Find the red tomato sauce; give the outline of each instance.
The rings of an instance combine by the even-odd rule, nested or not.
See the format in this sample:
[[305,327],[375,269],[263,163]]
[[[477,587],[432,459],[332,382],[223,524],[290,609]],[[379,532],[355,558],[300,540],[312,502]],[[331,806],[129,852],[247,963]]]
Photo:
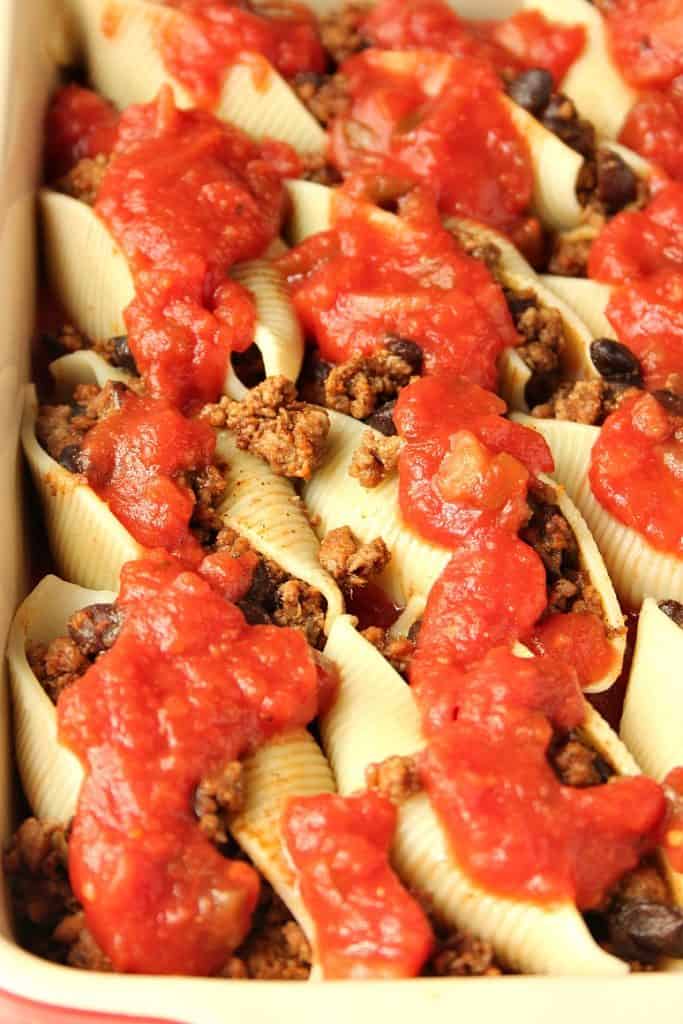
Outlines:
[[560,82],[585,45],[585,31],[582,26],[560,25],[549,21],[538,11],[520,11],[508,19],[496,21],[468,21],[461,18],[442,0],[383,0],[371,12],[363,24],[363,35],[376,47],[395,50],[416,49],[430,49],[447,53],[457,58],[467,57],[477,59],[502,75],[515,75],[525,69],[542,67],[551,72],[556,83]]
[[616,655],[608,640],[604,623],[598,615],[590,612],[553,613],[537,624],[526,642],[531,650],[540,655],[551,655],[575,668],[580,686],[585,687],[603,678],[615,667]]
[[236,129],[201,111],[179,111],[167,86],[153,103],[128,108],[121,116],[117,140],[95,207],[128,259],[135,281],[135,297],[125,312],[130,348],[151,394],[166,397],[183,408],[214,399],[221,393],[231,350],[242,351],[252,342],[255,317],[250,294],[227,276],[232,264],[258,256],[278,232],[284,205],[281,172],[290,173],[297,160],[287,146],[276,144],[257,145]]
[[[540,903],[561,900],[575,901],[582,910],[598,906],[615,882],[656,845],[666,805],[660,786],[644,777],[618,779],[608,785],[579,789],[561,785],[546,757],[554,726],[564,731],[580,726],[584,717],[583,699],[574,668],[553,657],[517,658],[506,648],[491,648],[471,669],[461,669],[455,659],[446,667],[442,649],[436,659],[424,648],[421,635],[410,676],[420,695],[440,688],[439,679],[446,680],[452,703],[452,720],[435,730],[422,757],[422,775],[427,791],[446,827],[455,856],[466,872],[489,891]],[[428,730],[430,704],[423,708]]]
[[161,547],[195,564],[202,554],[200,546],[188,529],[195,502],[194,493],[178,479],[183,472],[203,469],[211,463],[216,441],[214,430],[204,421],[186,419],[165,399],[142,398],[129,392],[121,398],[121,408],[98,422],[86,435],[82,451],[86,477],[91,487],[109,506],[112,512],[139,543],[148,548]]
[[651,161],[676,180],[683,180],[683,75],[680,75],[666,92],[646,92],[636,103],[627,116],[619,136],[619,141]]
[[316,949],[326,979],[357,978],[404,978],[416,976],[433,948],[433,938],[430,926],[419,904],[406,890],[390,866],[389,853],[396,825],[396,807],[386,798],[372,791],[345,797],[328,794],[291,799],[283,815],[283,830],[289,854],[296,868],[304,902],[313,919],[316,932]]
[[216,594],[206,581],[172,561],[133,562],[124,567],[119,602],[125,621],[114,646],[59,698],[59,737],[80,759],[86,772],[70,841],[69,867],[72,886],[84,908],[89,929],[118,971],[207,975],[216,972],[246,935],[258,896],[258,875],[247,863],[227,860],[201,831],[192,808],[194,791],[203,776],[250,752],[278,732],[308,723],[319,709],[317,666],[301,632],[293,629],[247,625],[239,609]]
[[421,378],[401,391],[394,412],[394,419],[399,433],[405,441],[399,460],[399,493],[402,516],[409,525],[427,539],[448,546],[478,527],[500,527],[515,534],[528,517],[526,498],[530,474],[552,471],[553,461],[546,443],[536,432],[503,418],[506,406],[500,398],[455,375]]
[[115,142],[118,128],[119,115],[112,105],[94,92],[71,83],[57,90],[46,115],[44,160],[47,180],[52,180],[64,174],[81,159],[110,153]]
[[680,421],[669,415],[653,395],[643,394],[627,400],[608,417],[592,450],[589,477],[592,490],[596,498],[616,519],[635,530],[657,549],[679,558],[683,557],[683,521],[679,512],[683,505],[683,440],[676,436],[681,432]]
[[350,101],[349,111],[333,119],[330,128],[329,158],[342,172],[361,171],[422,182],[434,191],[440,209],[445,213],[471,217],[508,233],[520,230],[527,220],[533,189],[533,172],[527,143],[514,124],[503,97],[497,76],[478,60],[459,59],[425,50],[394,52],[370,49],[349,58],[341,67]]
[[647,279],[620,286],[613,292],[606,310],[606,314],[618,337],[640,360],[645,386],[651,390],[665,389],[683,393],[683,266],[681,271],[663,271]]
[[661,189],[643,210],[621,212],[609,221],[592,244],[588,268],[589,275],[592,279],[611,284],[649,277],[665,270],[677,270],[683,272],[683,184],[673,183]]
[[483,264],[465,254],[451,234],[442,227],[431,197],[418,188],[399,201],[399,216],[391,216],[341,191],[335,197],[333,229],[310,237],[278,261],[289,281],[294,304],[308,335],[317,343],[325,360],[338,363],[358,354],[368,354],[384,346],[388,334],[411,339],[423,349],[427,373],[454,371],[486,387],[495,387],[497,380],[496,362],[502,349],[519,341],[501,290]]
[[233,0],[163,0],[165,6],[174,8],[184,15],[170,21],[160,33],[159,44],[163,61],[170,73],[187,88],[199,106],[213,107],[217,102],[226,73],[237,62],[246,60],[252,67],[256,81],[267,83],[270,64],[286,77],[292,77],[301,71],[323,72],[327,66],[313,15],[305,6],[293,3],[273,4],[265,14]]
[[663,782],[666,791],[669,798],[669,805],[664,836],[663,847],[673,869],[678,872],[683,872],[683,767],[676,767],[669,772]]

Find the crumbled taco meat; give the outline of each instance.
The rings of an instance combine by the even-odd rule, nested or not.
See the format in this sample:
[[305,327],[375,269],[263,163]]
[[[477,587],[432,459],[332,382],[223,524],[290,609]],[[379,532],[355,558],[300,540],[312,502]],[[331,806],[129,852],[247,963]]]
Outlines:
[[111,966],[86,928],[82,910],[72,891],[68,876],[68,838],[66,829],[57,823],[28,818],[21,825],[10,841],[4,853],[3,863],[9,885],[18,933],[22,943],[35,953],[56,962],[86,969],[111,970]]
[[422,349],[410,339],[388,336],[383,348],[370,355],[358,355],[332,367],[324,378],[324,404],[328,407],[358,419],[365,419],[374,413],[378,406],[391,399],[422,370]]
[[334,117],[342,115],[348,111],[351,101],[348,91],[345,77],[341,74],[328,75],[309,72],[304,72],[298,74],[292,81],[292,87],[302,102],[316,119],[323,125],[327,125]]
[[645,187],[641,186],[636,175],[619,154],[608,149],[598,149],[593,160],[587,161],[581,171],[577,185],[577,196],[582,206],[591,208],[606,217],[612,216],[629,205],[641,202],[645,199]]
[[467,933],[455,930],[440,936],[437,931],[437,948],[425,965],[422,974],[435,977],[490,977],[502,975],[503,971],[495,956],[492,944]]
[[548,755],[555,772],[562,784],[575,788],[585,788],[603,784],[615,773],[602,757],[575,733],[570,734],[556,738],[549,749]]
[[683,911],[675,905],[663,872],[652,859],[646,858],[634,869],[622,878],[605,903],[593,917],[592,924],[599,938],[610,952],[629,962],[632,971],[654,970],[660,957],[680,958],[683,954]]
[[363,36],[362,25],[367,15],[369,4],[355,3],[351,2],[346,4],[340,11],[336,11],[321,18],[319,23],[322,43],[324,48],[336,64],[340,64],[350,56],[366,48],[371,43]]
[[399,674],[407,676],[410,661],[415,652],[416,644],[416,638],[400,636],[394,636],[388,631],[376,626],[371,626],[362,631],[362,635],[378,650]]
[[95,604],[76,611],[67,623],[68,636],[57,637],[49,645],[35,644],[28,648],[27,655],[32,670],[52,701],[56,703],[61,692],[82,676],[99,655],[111,647],[121,627],[122,619],[119,611],[114,604]]
[[218,466],[210,465],[199,471],[186,474],[185,482],[195,494],[195,502],[190,523],[190,527],[195,537],[205,546],[216,546],[216,540],[223,527],[222,519],[217,511],[226,495],[227,485],[224,474]]
[[452,233],[465,252],[473,258],[484,263],[494,279],[500,283],[502,279],[501,274],[502,254],[498,246],[493,242],[482,237],[480,231],[473,230],[466,226],[447,221],[444,226]]
[[515,350],[533,371],[548,374],[558,369],[561,355],[566,344],[563,320],[558,310],[542,306],[538,301],[532,289],[519,292],[505,291],[505,297],[516,328],[524,341]]
[[320,647],[324,639],[325,601],[321,592],[301,580],[290,579],[277,588],[276,605],[272,615],[272,620],[276,625],[301,629],[310,645],[316,648]]
[[[66,324],[53,336],[48,336],[51,346],[66,354],[84,350],[93,350],[113,366],[123,370],[135,377],[139,376],[135,360],[129,348],[127,335],[119,335],[106,338],[90,338],[70,324]],[[140,393],[143,389],[142,381],[131,381],[129,386]]]
[[584,228],[569,232],[556,234],[553,240],[553,246],[548,265],[548,273],[559,276],[578,277],[583,278],[587,277],[588,260],[595,235],[593,233],[587,234]]
[[247,978],[263,980],[306,980],[310,973],[312,956],[310,946],[301,928],[294,920],[288,909],[267,883],[263,881],[260,904],[254,915],[252,930],[243,944],[227,962],[220,974],[224,978],[242,979]]
[[267,379],[247,393],[241,402],[223,396],[218,403],[206,405],[199,414],[216,428],[226,429],[235,435],[237,445],[266,461],[277,475],[308,479],[321,460],[329,428],[329,421],[325,411],[297,400],[295,385],[284,377],[276,376]]
[[595,130],[592,123],[580,117],[574,103],[566,96],[560,93],[554,93],[545,107],[540,118],[542,124],[569,146],[587,159],[592,159],[595,152]]
[[378,791],[394,803],[399,805],[420,791],[422,787],[417,760],[412,756],[397,756],[390,757],[379,763],[371,764],[366,768],[365,779],[367,788]]
[[71,472],[79,472],[79,454],[86,434],[97,422],[118,409],[126,387],[123,383],[108,381],[101,389],[96,385],[79,385],[75,388],[72,400],[69,404],[44,405],[39,408],[36,424],[36,434],[39,441],[52,457]]
[[360,542],[347,525],[328,532],[320,544],[319,559],[321,565],[340,585],[346,591],[365,586],[371,577],[380,573],[390,560],[390,553],[380,536],[367,543]]
[[610,413],[614,411],[623,400],[635,394],[635,389],[631,386],[610,382],[599,378],[589,380],[566,382],[560,385],[547,402],[536,406],[531,411],[532,416],[539,418],[551,418],[592,425],[600,425]]
[[393,473],[397,466],[400,453],[401,442],[399,437],[386,437],[374,430],[364,430],[360,437],[360,441],[353,455],[348,470],[348,474],[358,481],[362,487],[376,487],[384,480]]
[[546,570],[548,593],[547,615],[557,612],[591,612],[603,619],[604,613],[601,599],[588,574],[581,566],[579,548],[572,529],[556,503],[553,489],[537,481],[531,485],[528,497],[530,518],[520,532],[520,537],[535,550],[541,559]]
[[195,791],[194,808],[201,830],[210,840],[218,845],[228,842],[227,819],[243,810],[245,796],[242,762],[235,760],[227,763],[221,770],[201,779]]
[[109,159],[106,154],[99,154],[93,158],[86,157],[79,160],[57,183],[58,190],[83,202],[90,206],[94,205],[99,190],[107,170]]
[[332,165],[328,162],[324,153],[314,152],[305,154],[301,157],[302,165],[302,172],[301,177],[305,180],[330,187],[334,187],[342,182],[342,177],[339,171]]

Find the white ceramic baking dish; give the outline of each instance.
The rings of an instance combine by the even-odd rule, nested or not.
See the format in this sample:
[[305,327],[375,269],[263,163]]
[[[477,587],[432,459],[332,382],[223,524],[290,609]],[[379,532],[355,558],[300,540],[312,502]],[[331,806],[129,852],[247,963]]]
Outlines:
[[[119,976],[82,972],[49,964],[21,950],[13,939],[5,888],[0,888],[0,1024],[81,1024],[111,1021],[151,1020],[187,1024],[273,1024],[285,1021],[323,1020],[328,1024],[362,1024],[367,1021],[430,1024],[437,1021],[475,1020],[482,1023],[497,1020],[570,1024],[580,1021],[608,1022],[673,1021],[683,1018],[683,975],[636,975],[621,979],[554,979],[523,977],[480,979],[427,979],[403,982],[364,982],[292,983]],[[21,385],[28,375],[28,355],[34,308],[35,274],[34,190],[37,181],[43,113],[63,45],[59,27],[62,0],[0,0],[0,421],[0,644],[4,643],[11,616],[25,589],[25,545],[21,504],[21,464],[18,447]],[[12,830],[14,779],[11,764],[11,733],[6,680],[3,676],[0,693],[0,838],[4,841]]]

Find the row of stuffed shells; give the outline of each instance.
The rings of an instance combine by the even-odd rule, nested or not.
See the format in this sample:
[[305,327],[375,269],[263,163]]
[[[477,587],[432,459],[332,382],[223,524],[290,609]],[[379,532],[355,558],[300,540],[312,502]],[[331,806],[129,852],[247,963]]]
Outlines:
[[[456,218],[447,218],[443,224],[455,234],[464,233],[484,243],[494,244],[500,254],[499,276],[504,286],[515,292],[531,292],[541,307],[557,310],[562,320],[565,342],[562,358],[562,379],[586,379],[599,376],[590,356],[592,333],[573,308],[544,283],[509,240],[494,230],[474,222]],[[333,220],[334,190],[319,184],[298,180],[287,183],[292,208],[287,237],[296,245],[312,235],[330,228]],[[500,392],[510,407],[519,410],[527,410],[525,391],[533,372],[514,349],[508,347],[499,360]],[[367,216],[397,237],[407,229],[400,217],[375,207],[367,205]]]
[[[116,6],[116,26],[112,29],[105,16],[109,0],[69,0],[75,36],[84,56],[93,86],[120,108],[152,99],[164,83],[172,87],[180,107],[193,106],[192,95],[166,70],[157,41],[171,24],[189,16],[183,12],[146,0],[120,0]],[[298,152],[324,154],[327,135],[282,77],[261,56],[255,69],[254,55],[249,55],[228,68],[214,114],[240,127],[255,139],[271,137],[290,143]],[[559,231],[575,228],[581,222],[582,208],[575,193],[584,159],[531,115],[503,94],[502,99],[529,149],[533,175],[533,209],[548,228]],[[414,52],[382,51],[375,58],[392,72],[411,74],[420,58]],[[443,86],[450,59],[445,55],[434,61],[424,84],[427,93],[437,94]],[[307,4],[319,15],[329,12],[327,0]]]
[[625,606],[638,610],[647,596],[663,600],[670,598],[683,601],[683,574],[681,560],[673,555],[657,550],[637,531],[621,523],[604,508],[593,494],[589,479],[589,472],[592,448],[600,433],[600,427],[566,421],[533,418],[516,412],[512,418],[542,434],[551,449],[555,464],[554,478],[563,485],[583,516],[601,552],[619,598]]
[[[8,650],[14,711],[16,756],[23,787],[33,813],[45,820],[68,822],[76,811],[83,771],[79,760],[59,742],[56,708],[31,669],[26,652],[35,644],[45,644],[65,634],[68,620],[75,611],[94,603],[109,603],[116,599],[111,591],[90,590],[47,575],[18,609],[10,634]],[[243,809],[229,820],[229,828],[235,839],[286,904],[315,948],[315,934],[307,911],[300,897],[295,874],[286,855],[280,824],[284,808],[289,798],[335,792],[335,786],[329,763],[308,730],[296,729],[273,738],[244,761],[245,800]]]
[[[46,189],[39,194],[47,279],[52,290],[59,298],[66,315],[74,326],[92,339],[103,339],[127,333],[123,313],[135,294],[133,278],[126,258],[103,222],[89,205],[77,199]],[[300,325],[292,307],[284,280],[267,256],[280,254],[282,243],[276,242],[264,257],[235,265],[231,270],[231,276],[248,290],[253,299],[256,315],[254,342],[260,351],[267,376],[281,375],[295,381],[302,365],[304,346]],[[223,392],[234,397],[241,397],[245,389],[228,362]],[[82,252],[88,252],[88,274],[83,273]]]
[[[82,476],[69,472],[47,453],[36,438],[37,401],[34,387],[28,386],[22,430],[22,444],[44,512],[50,546],[57,570],[65,578],[82,586],[112,590],[117,587],[121,566],[127,561],[141,557],[145,551],[133,538]],[[228,431],[218,431],[216,451],[219,462],[225,463],[226,495],[217,511],[225,524],[243,534],[257,551],[276,562],[286,572],[320,590],[327,602],[327,626],[343,609],[343,598],[333,578],[321,568],[318,557],[319,543],[291,482],[275,474],[266,463],[238,447]],[[110,369],[103,359],[93,367],[90,353],[75,353],[68,357],[72,383],[94,383],[101,386],[111,377]]]
[[[432,905],[437,916],[450,925],[471,931],[491,942],[499,958],[513,969],[534,973],[616,975],[627,973],[628,965],[603,951],[593,940],[579,912],[571,902],[546,906],[497,896],[471,880],[460,868],[427,794],[419,793],[401,804],[391,859],[405,882]],[[334,704],[321,721],[321,736],[341,794],[351,793],[364,786],[366,768],[395,755],[411,756],[424,748],[418,709],[403,679],[356,629],[352,616],[342,616],[334,622],[324,652],[337,664],[341,682]],[[581,730],[582,737],[621,776],[640,774],[640,770],[630,753],[602,717],[586,702],[586,718]],[[517,656],[528,657],[530,653],[518,645]],[[681,894],[674,890],[677,902]]]

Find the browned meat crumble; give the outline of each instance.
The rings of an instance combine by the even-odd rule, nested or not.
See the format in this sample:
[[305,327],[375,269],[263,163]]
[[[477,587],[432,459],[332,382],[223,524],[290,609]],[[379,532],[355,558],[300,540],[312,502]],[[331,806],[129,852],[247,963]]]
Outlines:
[[27,656],[33,671],[52,701],[56,703],[61,692],[83,675],[100,654],[109,649],[115,641],[122,624],[122,615],[114,604],[95,604],[76,611],[67,623],[68,636],[55,638],[49,645],[37,644],[28,649]]
[[396,470],[401,447],[401,440],[395,436],[383,436],[369,429],[363,432],[359,446],[354,452],[349,467],[349,475],[357,479],[364,488],[375,488]]
[[321,543],[319,551],[319,560],[321,565],[340,585],[347,592],[365,586],[371,577],[379,574],[390,561],[390,553],[381,537],[377,537],[368,543],[361,543],[348,526],[343,526],[328,532]]
[[393,636],[388,631],[376,626],[371,626],[362,631],[362,635],[378,650],[399,674],[407,677],[410,662],[415,652],[416,642],[414,638],[401,636]]
[[532,408],[531,415],[538,418],[551,418],[592,425],[601,425],[607,416],[617,408],[622,401],[636,393],[635,387],[609,382],[599,378],[589,380],[568,382],[561,384],[549,400]]
[[348,3],[342,9],[320,19],[320,33],[323,46],[335,63],[340,64],[353,54],[360,51],[370,45],[370,41],[363,36],[362,25],[367,15],[370,4],[366,3]]
[[229,430],[235,437],[237,445],[266,461],[277,475],[309,479],[321,460],[329,430],[329,420],[325,411],[297,400],[295,384],[281,376],[268,378],[248,393],[242,401],[236,401],[224,395],[218,403],[205,405],[200,415],[216,428]]
[[310,72],[304,72],[297,75],[291,83],[299,98],[311,113],[322,125],[326,125],[335,117],[346,113],[350,106],[350,97],[347,90],[345,77],[341,74],[327,75]]
[[[84,350],[92,350],[102,357],[113,366],[125,371],[133,376],[138,377],[137,365],[128,345],[127,335],[120,335],[107,338],[90,338],[70,324],[66,324],[54,335],[45,335],[44,338],[49,348],[56,348],[62,355]],[[129,382],[128,386],[140,393],[143,389],[143,382],[139,380]]]
[[367,788],[376,790],[394,803],[399,805],[420,791],[422,787],[419,770],[416,758],[411,756],[392,756],[379,763],[369,765],[366,769],[365,776]]
[[200,829],[214,844],[221,845],[228,842],[227,822],[230,817],[237,814],[243,809],[245,796],[244,790],[243,767],[239,760],[234,760],[227,763],[221,770],[203,778],[195,790],[194,810],[199,822]]
[[85,203],[90,206],[94,205],[99,190],[107,170],[109,158],[106,154],[99,154],[93,158],[86,157],[79,160],[57,183],[57,189]]
[[495,281],[502,283],[501,271],[502,257],[501,251],[495,243],[482,238],[480,232],[471,230],[463,225],[456,225],[452,222],[446,222],[445,226],[454,236],[460,245],[469,256],[485,264]]
[[71,472],[80,472],[80,450],[87,432],[100,420],[105,418],[120,407],[121,399],[126,390],[126,384],[109,381],[101,389],[96,385],[77,385],[70,404],[44,405],[39,408],[36,424],[36,434],[40,443],[54,459]]

